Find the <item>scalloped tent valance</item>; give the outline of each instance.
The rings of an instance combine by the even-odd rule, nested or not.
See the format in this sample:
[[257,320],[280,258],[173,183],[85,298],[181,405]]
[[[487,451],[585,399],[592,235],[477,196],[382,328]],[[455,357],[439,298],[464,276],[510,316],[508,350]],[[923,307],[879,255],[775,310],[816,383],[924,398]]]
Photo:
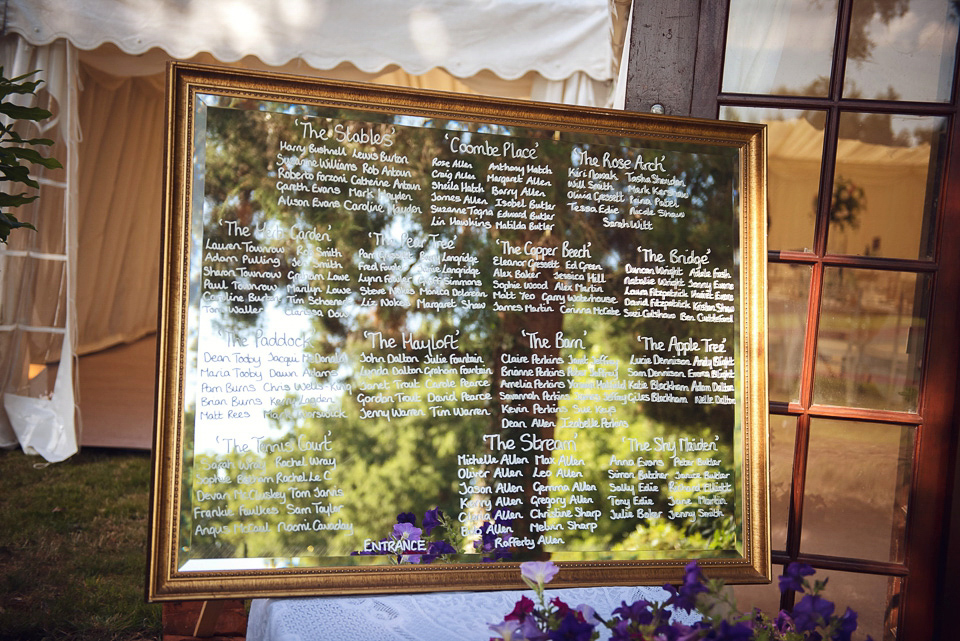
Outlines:
[[279,67],[299,58],[314,69],[332,69],[345,62],[371,74],[396,65],[411,74],[423,74],[437,66],[462,79],[488,70],[505,79],[516,79],[533,70],[549,80],[562,80],[580,71],[599,81],[612,80],[611,21],[608,0],[430,0],[417,3],[393,0],[285,0],[271,4],[257,0],[15,0],[5,0],[6,32],[16,32],[33,45],[47,45],[62,37],[81,50],[91,50],[109,42],[129,54],[141,54],[157,47],[178,60],[206,52],[221,62],[234,62],[253,55],[268,65]]

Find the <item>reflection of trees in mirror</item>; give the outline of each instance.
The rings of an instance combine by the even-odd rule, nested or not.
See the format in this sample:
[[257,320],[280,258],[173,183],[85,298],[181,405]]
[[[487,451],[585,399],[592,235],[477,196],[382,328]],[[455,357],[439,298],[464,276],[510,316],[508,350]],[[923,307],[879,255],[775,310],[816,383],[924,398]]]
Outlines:
[[[310,336],[303,357],[315,382],[315,402],[295,387],[278,393],[267,412],[274,436],[258,441],[258,452],[196,457],[192,514],[185,514],[184,532],[195,536],[195,557],[339,557],[334,563],[384,562],[350,555],[359,540],[380,541],[398,507],[424,512],[431,505],[448,515],[476,512],[476,522],[489,526],[498,498],[512,500],[494,479],[516,479],[527,506],[537,491],[537,468],[559,470],[559,457],[508,457],[490,450],[485,434],[516,440],[534,433],[541,443],[578,442],[576,457],[588,462],[571,486],[549,492],[552,501],[591,511],[607,503],[607,489],[620,460],[637,458],[630,441],[673,443],[688,438],[716,444],[711,454],[723,464],[667,464],[656,472],[714,473],[733,481],[736,415],[732,405],[641,402],[611,386],[593,391],[577,385],[612,363],[623,374],[633,366],[640,339],[663,343],[689,335],[689,325],[677,318],[582,314],[598,300],[611,309],[628,309],[629,276],[648,264],[643,251],[665,253],[676,247],[691,258],[710,256],[709,267],[729,274],[738,283],[735,154],[706,154],[667,144],[641,149],[553,140],[552,132],[526,132],[531,138],[499,137],[509,131],[484,132],[484,138],[537,147],[537,164],[564,168],[572,158],[605,152],[632,164],[640,154],[659,157],[684,193],[675,218],[661,218],[643,233],[603,224],[610,216],[600,207],[577,209],[568,196],[576,179],[558,172],[538,187],[538,198],[556,214],[549,228],[517,230],[490,226],[493,208],[508,198],[489,190],[472,193],[471,219],[437,225],[435,218],[453,219],[430,197],[447,166],[477,177],[493,174],[495,161],[482,154],[453,154],[449,126],[466,140],[474,124],[433,121],[425,127],[328,119],[345,127],[349,138],[337,146],[312,150],[286,141],[301,140],[306,126],[298,116],[211,107],[207,116],[204,237],[204,290],[223,301],[212,320],[219,329],[251,336],[300,324]],[[693,488],[682,497],[660,483],[631,518],[599,519],[595,528],[570,532],[564,550],[626,550],[690,548],[736,553],[739,500],[717,519],[664,520],[678,497],[696,504],[707,494]],[[538,313],[507,304],[495,260],[521,252],[546,258],[572,251],[589,270],[605,273],[567,313],[546,303]],[[547,261],[524,279],[536,293],[571,291],[565,261]],[[616,429],[576,429],[569,427],[609,402],[618,403]],[[443,268],[462,282],[451,308],[431,289],[427,275]],[[405,159],[396,175],[363,174],[363,159],[385,152]],[[699,338],[735,349],[735,322],[698,325]],[[510,534],[521,540],[568,519],[543,515],[515,523]],[[483,454],[488,477],[465,483],[458,456],[467,453]],[[500,364],[534,357],[559,373],[513,372]],[[271,530],[251,539],[236,522],[237,516],[255,516]],[[613,197],[631,199],[630,183],[621,173],[605,189]],[[307,412],[337,406],[338,416],[309,417],[285,411],[295,405]],[[548,378],[558,393],[555,403],[523,390],[540,389]],[[290,476],[289,458],[305,457],[311,473]],[[450,522],[460,539],[476,540],[478,528]],[[224,480],[242,477],[244,492],[217,492]],[[362,134],[392,140],[389,153],[363,141]],[[530,557],[552,549],[540,540],[519,553]],[[669,365],[650,377],[670,389]],[[206,530],[190,529],[189,516],[203,516]],[[282,496],[268,513],[258,499]],[[584,363],[584,374],[571,374],[568,367]],[[310,191],[317,184],[337,187],[326,192]],[[297,178],[305,174],[324,175],[324,181]],[[318,279],[325,283],[322,292],[309,288]],[[507,416],[506,404],[523,409]]]

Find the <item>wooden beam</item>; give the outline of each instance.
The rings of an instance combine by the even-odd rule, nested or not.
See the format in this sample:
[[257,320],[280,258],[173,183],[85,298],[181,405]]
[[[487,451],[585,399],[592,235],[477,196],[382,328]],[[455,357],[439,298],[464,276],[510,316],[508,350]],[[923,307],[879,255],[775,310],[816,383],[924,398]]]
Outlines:
[[630,37],[625,102],[627,110],[651,112],[662,106],[664,113],[672,115],[717,118],[717,96],[720,84],[728,0],[643,0],[634,2]]

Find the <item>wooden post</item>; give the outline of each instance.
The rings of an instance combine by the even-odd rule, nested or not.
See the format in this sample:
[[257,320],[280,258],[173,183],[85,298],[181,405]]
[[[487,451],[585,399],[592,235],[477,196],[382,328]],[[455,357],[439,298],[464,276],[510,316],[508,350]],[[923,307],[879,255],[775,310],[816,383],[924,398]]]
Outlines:
[[626,110],[648,112],[657,104],[669,115],[716,118],[728,0],[645,0],[633,3],[632,30],[629,36],[629,59],[625,97]]

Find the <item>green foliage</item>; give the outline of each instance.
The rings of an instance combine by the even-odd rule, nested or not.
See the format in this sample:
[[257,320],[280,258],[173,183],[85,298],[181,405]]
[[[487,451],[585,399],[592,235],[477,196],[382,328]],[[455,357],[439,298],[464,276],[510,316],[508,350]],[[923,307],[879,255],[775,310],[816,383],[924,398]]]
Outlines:
[[39,183],[30,176],[30,169],[27,163],[40,165],[48,169],[58,169],[63,167],[56,159],[44,156],[31,147],[52,145],[54,141],[44,138],[23,138],[15,129],[18,122],[23,120],[38,122],[49,118],[52,114],[47,110],[36,107],[26,107],[12,103],[11,98],[20,95],[34,95],[42,80],[25,80],[38,72],[33,72],[10,79],[3,76],[3,68],[0,66],[0,114],[6,117],[0,128],[0,182],[9,183],[0,194],[0,242],[6,243],[12,229],[23,228],[36,229],[33,225],[20,221],[7,210],[35,201],[38,196],[27,192],[13,193],[14,189],[24,187],[39,189]]
[[[605,225],[601,207],[573,211],[568,196],[576,178],[560,172],[537,188],[557,215],[549,230],[449,224],[429,197],[439,166],[482,177],[494,162],[481,154],[454,155],[446,141],[449,133],[499,135],[475,123],[391,121],[391,116],[335,110],[312,116],[315,126],[363,127],[391,139],[390,153],[402,157],[401,176],[367,170],[363,160],[384,152],[361,140],[304,148],[300,107],[266,113],[240,99],[207,104],[201,164],[203,274],[196,284],[211,296],[198,307],[211,331],[249,345],[258,332],[300,333],[312,340],[296,359],[311,382],[270,381],[271,394],[250,410],[261,425],[255,448],[242,452],[202,447],[183,458],[194,474],[185,481],[181,548],[190,559],[261,558],[266,565],[294,557],[300,565],[389,563],[388,556],[352,556],[367,539],[378,541],[391,531],[398,514],[441,508],[462,539],[476,537],[479,523],[514,519],[515,558],[562,550],[571,554],[652,550],[670,559],[685,539],[706,556],[729,554],[738,544],[738,502],[732,490],[699,489],[698,480],[734,482],[737,418],[731,405],[650,402],[648,379],[664,384],[675,374],[650,361],[633,360],[691,335],[684,319],[596,315],[587,302],[570,303],[584,313],[528,312],[498,306],[496,257],[521,247],[543,248],[558,257],[569,247],[607,277],[575,290],[566,264],[540,270],[537,288],[557,299],[579,290],[628,308],[624,293],[646,266],[638,235]],[[643,246],[657,253],[681,246],[719,271],[737,274],[732,256],[737,234],[728,212],[737,198],[729,153],[692,154],[687,147],[655,142],[642,153],[668,163],[684,194],[676,218],[665,218],[642,234]],[[477,258],[471,284],[456,288],[482,305],[437,306],[427,276],[449,266],[447,255]],[[558,168],[570,162],[571,142],[516,128],[508,133],[537,146],[537,163]],[[613,136],[587,145],[573,138],[578,153],[606,154],[629,165],[640,152]],[[724,322],[698,329],[697,336],[732,354],[737,337]],[[642,459],[661,459],[653,489],[635,496],[616,486],[654,471]],[[512,507],[531,504],[535,493],[571,515],[541,511],[526,524]],[[639,209],[641,184],[624,175],[612,180],[610,190],[626,194]],[[705,443],[704,453],[673,460],[680,439]],[[497,193],[482,193],[479,221],[489,224]],[[669,490],[665,475],[686,472],[690,490]],[[523,456],[511,457],[483,436],[498,435]],[[595,429],[576,427],[595,417],[616,418]],[[247,533],[239,523],[253,517],[262,529]],[[460,462],[460,455],[486,456],[482,464]],[[509,363],[538,363],[537,372],[510,367]],[[533,335],[547,341],[531,360]],[[619,514],[611,519],[591,516],[615,506]],[[383,180],[375,190],[366,188],[368,173]],[[546,535],[565,531],[563,543]],[[480,560],[468,551],[458,561]]]

